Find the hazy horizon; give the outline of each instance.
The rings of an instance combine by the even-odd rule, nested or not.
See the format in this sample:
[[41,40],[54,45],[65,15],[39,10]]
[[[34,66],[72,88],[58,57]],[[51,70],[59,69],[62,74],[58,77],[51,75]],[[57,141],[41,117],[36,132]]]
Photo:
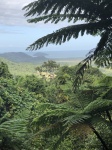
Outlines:
[[[12,1],[2,0],[0,6],[0,35],[1,33],[0,40],[0,51],[4,52],[15,51],[21,51],[25,52],[25,49],[31,44],[39,38],[41,38],[41,37],[54,32],[59,29],[64,27],[73,25],[75,23],[71,22],[69,23],[66,21],[59,22],[58,24],[51,24],[50,22],[46,24],[43,23],[45,22],[40,22],[36,24],[30,24],[27,22],[27,18],[24,17],[25,11],[22,10],[23,7],[34,0],[10,0]],[[98,41],[99,43],[100,37],[101,36],[95,36],[87,35],[85,32],[84,36],[79,35],[78,39],[73,39],[73,38],[68,42],[65,43],[61,45],[55,45],[51,44],[47,47],[43,47],[40,51],[45,50],[77,50],[84,49],[89,51],[90,50],[97,46]],[[81,21],[79,21],[75,24],[80,24],[84,23]]]
[[45,51],[47,50],[40,51],[42,50],[38,51],[13,51],[15,52],[11,51],[5,52],[0,52],[0,54],[9,53],[17,53],[22,52],[20,53],[25,53],[31,56],[35,56],[36,53],[37,55],[37,56],[41,54],[47,58],[79,58],[80,56],[80,58],[84,57],[82,58],[86,57],[87,53],[88,55],[88,50],[74,50],[76,51],[72,50],[56,50],[58,51],[54,50],[50,51],[52,50],[47,51],[49,50]]

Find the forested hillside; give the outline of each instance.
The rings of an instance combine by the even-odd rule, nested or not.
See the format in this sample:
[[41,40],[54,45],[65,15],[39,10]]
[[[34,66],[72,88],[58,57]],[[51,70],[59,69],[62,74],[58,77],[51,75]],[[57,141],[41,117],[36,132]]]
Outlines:
[[[9,61],[9,60],[2,57],[0,57],[0,61],[1,61],[5,62],[8,66],[9,70],[14,76],[18,75],[22,75],[22,76],[34,74],[35,75],[36,73],[35,67],[36,69],[36,67],[41,65],[45,62],[47,62],[42,60],[41,61],[37,63],[25,62],[17,62]],[[78,64],[82,59],[77,58],[75,59],[56,59],[56,62],[62,66],[65,65],[72,66]]]
[[[37,63],[37,57],[32,58],[24,53],[18,53],[16,62],[25,62],[35,60],[36,66],[19,63],[15,63],[15,52],[11,56],[13,63],[10,61],[4,62],[4,60],[0,61],[0,150],[112,150],[112,77],[110,71],[112,68],[112,0],[38,0],[32,2],[22,9],[26,11],[24,16],[28,17],[28,23],[36,23],[41,22],[39,26],[38,39],[28,46],[27,50],[31,50],[31,51],[43,48],[51,44],[60,45],[72,39],[76,39],[86,34],[94,37],[99,36],[99,40],[96,46],[87,54],[85,58],[78,63],[79,60],[74,61],[79,65],[75,64],[73,59],[72,65],[64,64],[68,61],[63,62],[63,66],[59,61],[45,59],[45,56],[41,63]],[[46,35],[42,34],[43,37],[40,37],[41,27],[42,23],[48,23],[48,22],[56,24],[61,21],[68,21],[70,25],[62,27],[54,32],[54,30]],[[109,75],[103,74],[104,70],[101,72],[101,68],[109,70]],[[30,36],[25,32],[25,38],[34,38]],[[1,34],[6,32],[3,27]],[[7,45],[14,47],[13,43]],[[9,54],[4,57],[9,59]],[[92,44],[92,42],[88,41],[88,45]],[[81,44],[85,46],[84,40]],[[12,70],[7,66],[12,66]],[[30,68],[30,73],[26,74]],[[19,5],[20,1],[15,3]],[[13,72],[14,69],[19,72]],[[70,44],[69,48],[71,48]]]
[[[104,146],[108,147],[109,150],[111,150],[112,144],[111,140],[112,134],[111,122],[112,112],[112,101],[111,103],[112,95],[112,77],[107,76],[101,73],[98,69],[94,68],[90,68],[85,74],[83,79],[83,83],[78,90],[79,91],[74,91],[73,86],[75,75],[77,68],[76,66],[60,66],[53,61],[49,61],[44,63],[38,67],[37,65],[36,70],[40,71],[39,77],[34,75],[20,76],[14,76],[9,72],[7,64],[3,62],[0,63],[0,150],[36,150],[34,149],[42,150],[49,150],[53,149],[62,150],[86,150],[103,149]],[[50,75],[50,79],[40,73],[45,72]]]

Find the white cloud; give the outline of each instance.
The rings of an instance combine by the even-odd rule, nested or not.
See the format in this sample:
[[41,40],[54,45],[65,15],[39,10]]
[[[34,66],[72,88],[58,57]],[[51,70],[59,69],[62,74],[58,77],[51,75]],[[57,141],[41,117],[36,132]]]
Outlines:
[[[25,6],[31,2],[35,1],[33,0],[1,0],[0,5],[0,25],[4,25],[17,26],[21,26],[26,25],[35,27],[33,26],[36,24],[31,24],[27,23],[27,19],[29,18],[25,18],[24,13],[25,15],[25,11],[21,9]],[[50,22],[45,25],[44,24],[43,22],[39,22],[36,26],[52,28],[55,29],[53,28],[58,28],[63,27],[67,25],[67,21],[63,22],[61,22],[56,25],[51,24]]]
[[24,6],[33,1],[34,0],[9,0],[11,1],[6,0],[2,0],[0,3],[0,24],[3,25],[24,25],[28,24],[25,17],[24,18],[24,13],[25,13],[22,9]]
[[[27,19],[24,15],[25,13],[26,12],[22,10],[22,8],[31,2],[35,1],[33,0],[1,0],[0,5],[0,26],[2,26],[5,28],[1,29],[0,28],[0,33],[5,34],[5,33],[9,33],[18,34],[18,31],[16,31],[12,28],[10,27],[19,26],[28,26],[32,27],[36,28],[35,27],[39,30],[40,30],[40,28],[44,30],[44,29],[48,30],[48,28],[53,31],[50,32],[52,32],[60,28],[64,27],[68,25],[72,25],[70,24],[68,24],[67,21],[61,22],[55,25],[50,23],[50,22],[45,25],[43,22],[40,22],[36,24],[32,23],[34,24],[27,23],[27,21],[28,17]],[[7,30],[7,26],[9,27]]]

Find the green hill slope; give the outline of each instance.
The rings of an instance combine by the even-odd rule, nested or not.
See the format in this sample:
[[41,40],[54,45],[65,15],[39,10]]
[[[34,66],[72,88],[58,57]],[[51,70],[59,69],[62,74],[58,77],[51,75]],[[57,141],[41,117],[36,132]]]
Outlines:
[[25,53],[21,52],[10,52],[6,53],[0,54],[0,58],[1,57],[5,58],[13,62],[25,62],[38,63],[42,62],[47,61],[47,58],[46,57],[41,55],[41,56],[34,57],[30,56]]
[[14,76],[19,75],[25,76],[26,75],[36,74],[35,68],[37,65],[38,64],[26,63],[18,63],[12,62],[4,58],[0,57],[0,61],[2,61],[8,65],[10,73],[14,75]]

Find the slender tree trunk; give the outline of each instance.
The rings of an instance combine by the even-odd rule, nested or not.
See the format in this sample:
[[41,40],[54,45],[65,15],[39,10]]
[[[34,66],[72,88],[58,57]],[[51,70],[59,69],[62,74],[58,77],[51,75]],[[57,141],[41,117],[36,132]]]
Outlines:
[[89,124],[89,126],[95,134],[102,144],[104,148],[104,150],[109,150],[105,142],[99,134],[91,124]]

